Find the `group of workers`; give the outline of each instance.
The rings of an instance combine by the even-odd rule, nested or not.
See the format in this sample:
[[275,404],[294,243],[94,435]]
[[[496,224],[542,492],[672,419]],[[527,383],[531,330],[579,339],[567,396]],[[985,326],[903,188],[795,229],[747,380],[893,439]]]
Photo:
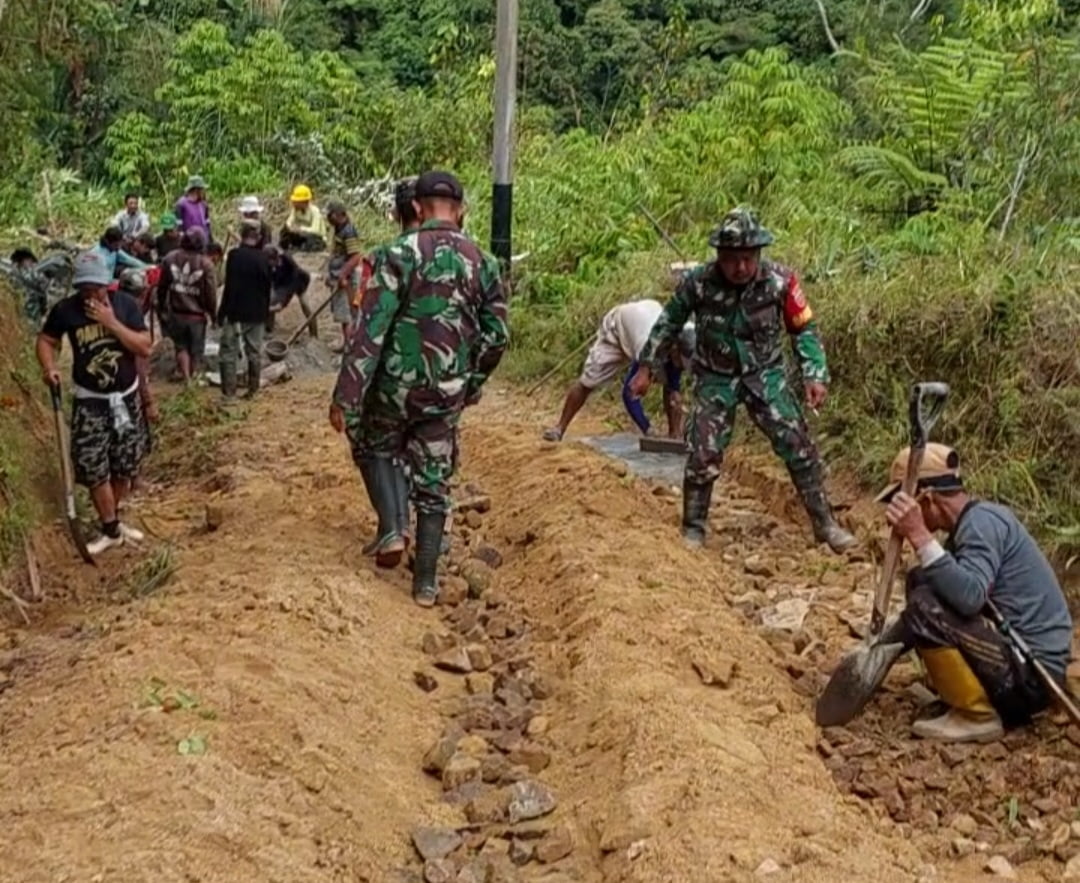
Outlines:
[[[325,221],[303,185],[292,191],[293,210],[275,248],[256,198],[241,201],[240,245],[227,255],[222,303],[216,304],[216,272],[204,182],[195,177],[152,247],[162,265],[157,294],[186,378],[195,370],[208,322],[222,323],[223,392],[234,395],[236,379],[223,367],[242,345],[256,371],[275,280],[292,275],[299,295],[309,282],[287,253],[331,247],[329,279],[345,350],[330,406],[329,423],[346,438],[378,520],[376,535],[363,551],[383,567],[396,567],[414,543],[413,599],[430,607],[439,597],[437,570],[449,506],[449,482],[459,458],[458,428],[463,410],[476,402],[508,344],[507,301],[497,262],[462,231],[465,192],[453,174],[435,171],[399,183],[394,202],[401,235],[366,252],[343,204],[329,203]],[[691,547],[703,546],[713,492],[740,402],[783,461],[808,513],[815,538],[840,554],[857,542],[835,519],[824,489],[822,462],[804,414],[825,403],[830,372],[814,315],[794,271],[761,255],[774,238],[749,211],[738,209],[724,217],[709,239],[715,258],[684,273],[666,305],[647,299],[620,305],[604,316],[580,377],[570,389],[559,421],[543,438],[559,442],[591,391],[625,371],[623,398],[642,433],[653,431],[640,403],[655,378],[663,381],[668,435],[684,435],[688,449],[683,484],[682,535]],[[947,709],[940,717],[915,722],[920,737],[959,741],[990,740],[1048,706],[1051,695],[987,614],[991,599],[1053,677],[1064,682],[1073,626],[1062,591],[1045,556],[1012,511],[968,496],[954,449],[929,445],[913,497],[898,489],[910,452],[898,454],[883,501],[886,521],[913,549],[920,565],[908,575],[908,607],[884,629],[882,640],[897,651],[916,650]],[[77,257],[74,294],[51,309],[37,342],[46,382],[59,383],[55,357],[65,336],[74,353],[73,457],[77,479],[89,488],[101,522],[101,537],[90,546],[94,554],[139,535],[121,519],[120,505],[150,440],[140,398],[137,362],[150,354],[150,335],[138,303],[115,289],[110,253],[138,259],[150,232],[133,193],[100,246]],[[800,404],[787,378],[782,343],[789,338],[805,391]],[[693,399],[684,425],[680,387],[684,372],[693,374]],[[158,242],[175,229],[180,235],[162,255]],[[248,395],[257,389],[258,375],[248,374]]]
[[[855,545],[856,539],[836,522],[824,490],[821,459],[784,369],[783,338],[788,336],[802,377],[806,409],[816,411],[825,402],[829,377],[826,356],[812,311],[794,271],[761,256],[774,239],[750,211],[734,210],[724,218],[709,239],[716,258],[683,273],[673,297],[663,307],[649,299],[616,306],[602,320],[580,376],[568,392],[559,422],[544,433],[546,441],[559,441],[592,390],[615,377],[629,363],[623,395],[630,411],[656,378],[663,378],[670,436],[682,436],[677,412],[680,367],[688,362],[695,383],[685,437],[689,451],[684,472],[682,535],[694,548],[703,544],[711,498],[740,402],[783,461],[808,512],[815,537],[839,554]],[[904,651],[916,650],[944,706],[940,715],[915,721],[912,730],[918,737],[951,741],[989,741],[1000,737],[1005,726],[1021,725],[1050,704],[1051,693],[1030,662],[1016,652],[987,607],[992,598],[1010,628],[1023,639],[1053,678],[1064,686],[1072,639],[1072,619],[1054,571],[1032,537],[1008,507],[973,499],[964,487],[956,450],[932,443],[925,452],[913,497],[899,490],[911,450],[902,450],[891,467],[891,485],[877,498],[887,505],[885,520],[914,551],[920,564],[908,574],[907,606],[887,624],[878,640],[886,661],[862,689],[877,690],[891,665]],[[634,417],[643,434],[651,431],[647,422]],[[935,538],[937,530],[949,535],[944,545]],[[865,701],[869,696],[844,697],[845,702]]]

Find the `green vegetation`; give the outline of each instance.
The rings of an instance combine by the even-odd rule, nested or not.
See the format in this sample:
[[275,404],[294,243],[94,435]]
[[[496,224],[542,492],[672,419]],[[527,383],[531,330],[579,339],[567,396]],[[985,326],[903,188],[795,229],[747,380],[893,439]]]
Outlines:
[[[601,312],[620,299],[663,291],[670,258],[637,205],[656,213],[686,253],[704,258],[707,229],[731,204],[751,203],[779,235],[774,255],[798,268],[826,333],[834,373],[833,398],[818,424],[829,452],[875,484],[903,434],[905,388],[915,379],[947,379],[955,388],[941,435],[964,448],[977,486],[1014,504],[1066,548],[1080,538],[1080,371],[1075,358],[1080,302],[1072,280],[1080,255],[1080,55],[1077,0],[939,0],[902,2],[735,0],[537,0],[523,5],[515,252],[530,252],[516,274],[510,377],[537,377],[592,333]],[[128,186],[142,188],[155,211],[170,203],[189,172],[208,176],[219,217],[242,191],[280,192],[302,178],[326,196],[375,178],[442,164],[458,170],[470,186],[472,231],[486,235],[493,4],[459,0],[116,0],[50,0],[48,15],[33,0],[7,0],[0,23],[11,36],[0,47],[0,106],[12,109],[0,134],[0,227],[96,230]],[[827,13],[834,49],[817,6]]]

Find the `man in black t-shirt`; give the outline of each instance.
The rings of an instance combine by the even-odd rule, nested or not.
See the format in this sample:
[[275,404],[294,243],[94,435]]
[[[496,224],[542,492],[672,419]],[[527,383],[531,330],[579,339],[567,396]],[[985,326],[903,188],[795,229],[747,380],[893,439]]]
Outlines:
[[143,418],[136,359],[149,357],[152,341],[137,303],[129,295],[117,291],[103,256],[95,252],[84,252],[76,258],[73,280],[77,293],[57,303],[49,313],[37,339],[36,352],[47,384],[57,386],[61,380],[56,361],[65,336],[72,347],[74,396],[71,450],[75,480],[88,488],[101,523],[102,536],[87,545],[91,554],[98,554],[127,540],[141,541],[141,532],[120,523],[118,508],[150,445],[149,427]]
[[298,265],[294,257],[290,254],[273,245],[268,245],[263,248],[271,267],[273,284],[269,317],[266,326],[267,333],[274,331],[276,314],[285,309],[294,297],[298,298],[302,312],[308,320],[308,328],[310,336],[315,339],[318,335],[317,321],[312,318],[313,310],[307,293],[311,280],[310,274]]
[[245,221],[241,229],[241,245],[229,252],[226,260],[224,288],[218,312],[218,322],[222,329],[220,340],[219,360],[223,396],[228,401],[235,400],[239,351],[242,343],[247,361],[247,389],[245,397],[252,398],[258,392],[261,376],[261,352],[266,321],[269,315],[272,284],[272,271],[267,256],[258,244],[260,232],[258,226]]

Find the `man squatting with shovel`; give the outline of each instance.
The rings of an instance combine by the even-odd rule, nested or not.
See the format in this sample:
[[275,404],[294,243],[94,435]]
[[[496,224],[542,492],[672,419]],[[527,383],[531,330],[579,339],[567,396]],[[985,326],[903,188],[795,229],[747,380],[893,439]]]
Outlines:
[[687,434],[689,450],[683,489],[683,537],[693,546],[703,544],[713,485],[719,474],[723,455],[732,435],[736,406],[742,401],[755,424],[767,435],[776,454],[783,460],[809,514],[815,538],[838,553],[854,545],[856,539],[835,521],[823,487],[821,459],[799,406],[787,383],[781,335],[789,334],[805,382],[807,405],[816,409],[826,400],[828,375],[825,353],[810,307],[792,270],[761,257],[761,248],[773,243],[773,235],[748,210],[736,209],[726,215],[708,241],[717,251],[716,260],[689,271],[660,315],[641,354],[639,371],[631,382],[631,393],[643,397],[662,359],[691,317],[696,318],[696,344],[692,366],[696,381]]
[[143,533],[120,522],[120,505],[150,446],[149,427],[143,418],[136,359],[150,357],[151,337],[135,299],[117,290],[106,260],[96,252],[84,252],[76,258],[73,279],[76,294],[57,302],[48,315],[36,342],[36,352],[46,383],[55,388],[62,382],[55,362],[66,335],[73,351],[74,400],[71,425],[72,455],[75,481],[87,487],[101,523],[101,536],[86,545],[91,556],[128,541],[141,542]]
[[449,503],[449,482],[455,467],[458,425],[463,408],[478,401],[482,387],[499,362],[508,343],[506,294],[500,281],[498,263],[460,229],[464,196],[460,182],[448,172],[429,171],[417,178],[413,206],[422,223],[419,229],[401,236],[383,248],[366,286],[330,407],[330,422],[338,433],[348,429],[350,439],[363,439],[379,475],[377,508],[384,526],[397,520],[396,459],[408,462],[412,501],[417,511],[416,554],[413,575],[413,599],[421,606],[432,606],[438,598],[437,567]]
[[[649,298],[619,305],[606,312],[587,355],[581,376],[568,390],[558,424],[546,430],[542,437],[547,441],[561,441],[571,422],[593,391],[612,380],[629,363],[629,370],[623,384],[622,397],[628,414],[644,435],[650,435],[651,425],[639,398],[630,394],[629,385],[639,366],[638,358],[662,309],[660,302]],[[694,347],[694,323],[687,323],[680,334],[677,347],[673,347],[663,365],[664,383],[664,408],[668,423],[668,437],[679,438],[683,435],[683,414],[680,395],[682,371],[691,358]]]
[[[885,657],[865,665],[869,680],[859,677],[858,651],[844,659],[830,683],[838,709],[849,708],[843,718],[852,718],[882,682],[896,658],[915,648],[936,691],[950,709],[940,717],[915,721],[912,733],[923,738],[951,741],[993,741],[1002,735],[1004,726],[1020,726],[1049,705],[1051,696],[1032,664],[1018,659],[1007,636],[995,626],[989,604],[993,605],[1054,679],[1063,687],[1070,654],[1072,623],[1065,599],[1049,562],[1015,514],[1004,506],[974,499],[964,489],[956,451],[942,444],[929,443],[919,467],[914,497],[900,490],[911,448],[902,449],[892,464],[889,485],[876,499],[887,504],[886,521],[915,551],[920,565],[908,573],[906,608],[886,625],[872,651]],[[948,532],[944,547],[934,536],[935,531]]]

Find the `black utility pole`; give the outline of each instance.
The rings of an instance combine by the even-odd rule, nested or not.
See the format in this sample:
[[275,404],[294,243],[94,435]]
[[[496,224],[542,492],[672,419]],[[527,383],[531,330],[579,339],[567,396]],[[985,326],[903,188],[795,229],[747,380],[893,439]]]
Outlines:
[[493,184],[491,250],[499,260],[505,272],[509,270],[512,250],[513,133],[516,93],[517,58],[518,0],[497,0],[496,31],[496,57],[493,156]]

